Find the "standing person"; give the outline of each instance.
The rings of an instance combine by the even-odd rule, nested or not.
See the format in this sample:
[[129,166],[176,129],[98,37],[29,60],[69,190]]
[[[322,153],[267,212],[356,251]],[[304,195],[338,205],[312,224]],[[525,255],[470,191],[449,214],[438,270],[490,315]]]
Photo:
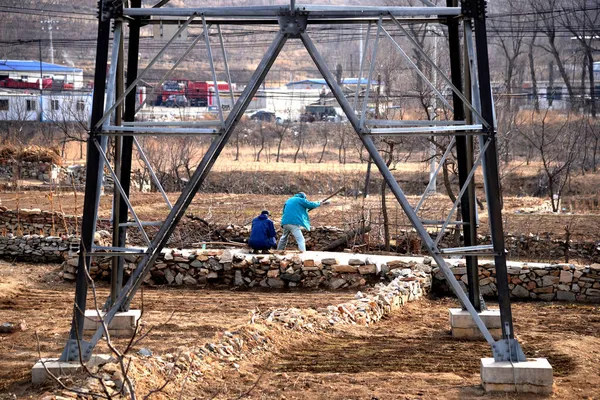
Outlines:
[[253,250],[258,251],[268,251],[268,250],[276,247],[276,233],[273,221],[269,218],[270,212],[267,210],[263,210],[259,216],[253,219],[252,224],[250,237],[248,243]]
[[305,240],[301,230],[304,229],[310,232],[310,220],[308,215],[308,211],[316,208],[322,205],[329,204],[329,201],[321,202],[312,202],[307,200],[305,193],[300,192],[287,200],[284,205],[281,223],[283,228],[283,234],[278,243],[277,250],[284,250],[287,244],[288,238],[291,233],[294,236],[298,245],[299,250],[302,252],[306,251]]

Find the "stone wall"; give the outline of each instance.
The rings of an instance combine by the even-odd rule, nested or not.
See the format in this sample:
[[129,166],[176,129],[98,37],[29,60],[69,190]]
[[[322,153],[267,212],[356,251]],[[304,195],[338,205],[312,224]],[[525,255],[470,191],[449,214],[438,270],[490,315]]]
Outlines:
[[[39,209],[21,209],[18,213],[14,210],[8,210],[0,205],[0,233],[5,235],[11,233],[15,235],[33,234],[54,235],[74,234],[80,227],[81,219],[58,212],[43,211]],[[199,220],[184,218],[178,226],[172,238],[180,238],[181,242],[171,242],[171,246],[176,246],[182,248],[192,248],[198,245],[203,241],[231,241],[243,243],[247,242],[250,234],[249,226],[241,226],[232,224],[224,226],[207,225]],[[566,246],[564,240],[540,237],[533,235],[523,235],[517,236],[507,235],[505,241],[509,259],[524,259],[541,262],[565,259]],[[343,238],[346,234],[342,229],[328,226],[315,227],[309,232],[305,233],[307,250],[320,250],[336,240]],[[600,263],[600,242],[578,242],[572,241],[569,245],[569,253],[570,259],[580,263]],[[128,229],[128,244],[132,246],[146,246],[137,228]],[[99,220],[99,229],[110,231],[110,224],[108,220]],[[419,241],[413,250],[417,253],[426,254]],[[489,244],[489,237],[479,236],[480,244]],[[158,227],[146,227],[147,232],[152,236]],[[296,241],[291,237],[288,245],[291,249]],[[444,240],[441,245],[451,245]],[[278,238],[282,233],[279,227]],[[353,244],[353,238],[350,238],[350,244]],[[335,250],[343,250],[343,246]]]
[[69,236],[63,236],[61,237],[55,236],[26,235],[17,237],[12,235],[0,236],[0,258],[21,261],[46,263],[48,262],[59,263],[65,261],[68,257],[72,245],[79,240],[75,237]]
[[[399,277],[405,278],[412,274],[421,281],[421,287],[429,288],[431,267],[414,261],[405,261],[395,257],[384,257],[344,254],[344,260],[339,253],[317,253],[322,255],[303,259],[298,254],[271,254],[259,255],[249,254],[241,250],[168,250],[163,251],[146,279],[148,284],[189,285],[224,285],[249,288],[258,287],[279,289],[290,287],[341,289],[352,289],[374,284],[383,281],[387,282]],[[94,279],[109,279],[111,258],[95,258],[89,272]],[[75,280],[78,260],[74,254],[63,266],[62,276],[68,280]],[[124,270],[127,277],[135,267],[139,256],[129,256]]]
[[5,235],[11,234],[19,236],[26,235],[38,235],[49,236],[71,234],[76,231],[76,219],[80,224],[80,220],[72,216],[68,216],[58,212],[41,211],[40,209],[21,209],[17,212],[16,210],[8,210],[6,207],[0,206],[0,234]]
[[[569,264],[555,264],[519,263],[509,262],[508,269],[509,288],[513,298],[542,300],[547,301],[557,300],[600,303],[600,264],[595,264],[584,266]],[[497,298],[496,273],[493,262],[479,262],[479,282],[482,296],[490,298]],[[436,267],[433,271],[433,292],[441,294],[449,294],[450,290],[441,271]],[[467,291],[467,277],[464,259],[453,263],[452,271],[463,289]]]
[[37,180],[49,182],[51,179],[53,169],[59,169],[61,168],[49,162],[31,162],[11,160],[0,160],[0,178],[7,180],[13,180],[16,176],[20,179]]
[[[0,181],[8,182],[12,186],[14,179],[25,180],[36,180],[47,183],[60,184],[66,187],[70,188],[74,187],[81,191],[85,187],[86,173],[86,165],[81,165],[61,166],[50,162],[40,161],[19,161],[12,159],[2,159],[0,162]],[[131,184],[133,190],[144,191],[150,191],[150,187],[149,176],[144,176],[143,172],[139,170],[132,171]],[[104,182],[104,190],[112,190],[113,186],[113,180],[108,169],[105,169]],[[20,189],[40,190],[38,189],[46,190],[48,186],[28,185],[20,181]]]
[[[600,263],[600,241],[570,241],[568,247],[564,239],[553,238],[548,235],[544,236],[531,234],[527,235],[515,235],[507,234],[505,237],[505,246],[508,252],[508,259],[524,259],[529,261],[546,262],[550,260],[565,260],[567,253],[570,260],[585,260],[592,263]],[[491,244],[491,236],[480,236],[479,241],[480,244]]]

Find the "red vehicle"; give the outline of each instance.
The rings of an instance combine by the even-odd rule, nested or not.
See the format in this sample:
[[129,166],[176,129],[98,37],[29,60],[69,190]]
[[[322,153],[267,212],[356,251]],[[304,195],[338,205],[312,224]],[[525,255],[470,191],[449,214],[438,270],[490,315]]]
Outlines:
[[[168,104],[169,99],[185,97],[190,106],[203,107],[213,106],[215,102],[214,87],[214,82],[210,81],[173,80],[164,82],[162,86],[162,91],[157,100],[157,105]],[[229,85],[225,82],[218,82],[218,90],[223,94],[229,92]]]
[[[9,78],[5,78],[0,80],[0,87],[8,88],[13,89],[23,89],[40,90],[39,79],[34,82],[30,82],[23,80],[17,80]],[[71,83],[66,83],[61,80],[55,80],[52,78],[42,78],[42,89],[47,90],[73,90],[75,86]]]
[[[0,87],[15,89],[40,89],[39,79],[35,82],[30,82],[23,80],[17,80],[9,78],[5,78],[0,81]],[[53,82],[52,78],[44,78],[42,81],[43,89],[48,89],[52,87]]]

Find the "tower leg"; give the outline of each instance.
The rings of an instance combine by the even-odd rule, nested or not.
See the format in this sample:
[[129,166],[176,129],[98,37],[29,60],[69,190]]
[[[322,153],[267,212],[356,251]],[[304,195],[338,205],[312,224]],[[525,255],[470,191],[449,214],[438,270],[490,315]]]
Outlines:
[[[92,250],[97,219],[97,212],[101,190],[104,163],[100,156],[99,152],[93,141],[97,140],[102,127],[99,127],[91,132],[87,142],[86,182],[82,222],[80,250],[76,283],[75,303],[73,313],[72,325],[67,343],[59,361],[71,361],[78,360],[80,352],[91,352],[91,348],[83,341],[84,315],[88,288],[87,275],[84,270],[89,268],[91,258],[86,253]],[[111,24],[110,18],[104,18],[101,11],[98,29],[97,49],[94,79],[95,83],[92,109],[91,126],[95,126],[101,118],[104,112],[104,106],[106,86],[106,67],[108,60],[109,41]],[[106,138],[101,142],[102,148],[106,147]]]
[[[463,226],[464,246],[477,246],[475,188],[473,177],[460,201]],[[453,18],[448,18],[448,31],[450,62],[452,83],[464,92],[462,79],[460,42],[458,21]],[[459,186],[463,187],[473,166],[473,136],[457,135],[456,140]],[[469,299],[478,312],[485,308],[481,299],[478,272],[478,260],[476,256],[466,256]],[[465,120],[466,116],[463,100],[453,92],[454,120]],[[447,7],[457,7],[458,0],[447,0]],[[470,87],[467,94],[470,98]]]

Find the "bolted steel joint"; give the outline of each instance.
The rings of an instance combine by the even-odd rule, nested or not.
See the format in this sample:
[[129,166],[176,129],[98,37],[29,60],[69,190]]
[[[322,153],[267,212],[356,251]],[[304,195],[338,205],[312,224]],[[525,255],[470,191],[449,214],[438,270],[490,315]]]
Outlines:
[[462,14],[466,17],[469,18],[482,20],[485,19],[486,12],[487,8],[487,0],[462,0],[461,3]]
[[306,31],[308,17],[306,13],[296,13],[292,14],[288,12],[286,13],[282,13],[278,18],[281,33],[289,35],[292,37],[299,37],[302,33]]
[[110,19],[123,18],[123,0],[98,0],[98,17],[100,21],[105,21]]

